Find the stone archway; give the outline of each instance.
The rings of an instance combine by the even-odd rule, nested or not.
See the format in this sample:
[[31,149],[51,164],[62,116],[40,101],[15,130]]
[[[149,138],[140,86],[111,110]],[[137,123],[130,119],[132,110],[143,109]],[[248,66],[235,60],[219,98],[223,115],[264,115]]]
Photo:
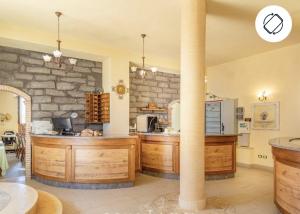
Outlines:
[[26,176],[27,178],[31,178],[31,139],[30,135],[31,129],[31,98],[29,95],[22,91],[16,88],[10,86],[4,85],[0,85],[0,91],[10,92],[22,97],[25,99],[26,111],[26,120],[25,137],[26,141],[25,150],[25,168]]

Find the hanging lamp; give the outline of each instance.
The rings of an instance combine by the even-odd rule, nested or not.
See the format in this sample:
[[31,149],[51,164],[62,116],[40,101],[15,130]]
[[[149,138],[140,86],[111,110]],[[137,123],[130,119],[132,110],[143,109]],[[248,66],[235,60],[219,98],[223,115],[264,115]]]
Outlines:
[[[57,49],[52,52],[53,56],[53,57],[47,54],[42,56],[45,62],[49,62],[53,61],[53,62],[58,64],[60,68],[62,65],[62,59],[61,44],[62,42],[60,38],[60,17],[63,15],[62,12],[56,11],[55,14],[57,17]],[[77,60],[73,58],[69,58],[69,63],[73,65],[75,65],[77,61]]]

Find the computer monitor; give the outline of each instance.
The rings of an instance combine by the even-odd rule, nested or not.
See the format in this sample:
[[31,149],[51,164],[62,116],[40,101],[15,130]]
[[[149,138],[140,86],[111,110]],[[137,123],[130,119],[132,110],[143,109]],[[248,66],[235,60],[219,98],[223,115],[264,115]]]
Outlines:
[[71,133],[73,132],[72,121],[71,123],[71,118],[52,118],[53,130],[54,128],[54,130],[59,132],[59,134],[66,134]]

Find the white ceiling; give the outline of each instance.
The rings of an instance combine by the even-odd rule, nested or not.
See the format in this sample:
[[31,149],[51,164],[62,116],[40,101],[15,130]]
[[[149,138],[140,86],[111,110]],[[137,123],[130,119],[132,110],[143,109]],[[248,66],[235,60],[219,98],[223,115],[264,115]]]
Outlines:
[[[83,42],[88,41],[97,44],[105,44],[112,47],[141,52],[141,43],[140,34],[145,32],[148,36],[146,42],[146,53],[164,57],[170,57],[179,61],[180,43],[180,0],[59,0],[0,0],[0,25],[13,26],[15,30],[19,26],[27,29],[23,34],[29,34],[37,30],[46,33],[56,39],[56,18],[53,12],[58,10],[63,12],[62,23],[62,33],[63,45],[69,41],[65,38],[75,37]],[[209,66],[270,50],[300,42],[300,0],[208,0],[207,31],[207,62]],[[293,17],[294,27],[290,37],[280,44],[273,44],[262,41],[255,32],[254,23],[257,12],[263,7],[270,4],[277,4],[287,8]]]

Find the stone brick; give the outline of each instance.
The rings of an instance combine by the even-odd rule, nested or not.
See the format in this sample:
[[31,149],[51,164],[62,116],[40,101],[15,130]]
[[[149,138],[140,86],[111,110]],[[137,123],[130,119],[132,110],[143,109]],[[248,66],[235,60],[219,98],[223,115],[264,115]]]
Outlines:
[[19,73],[15,73],[14,75],[16,79],[25,80],[32,80],[33,79],[33,75],[31,74]]
[[16,54],[8,53],[0,53],[0,60],[4,61],[13,62],[17,62],[18,56]]
[[82,77],[82,74],[81,73],[69,72],[65,75],[68,77]]
[[77,72],[86,73],[90,73],[91,72],[90,68],[82,67],[74,66],[73,69],[73,71]]
[[155,81],[146,81],[145,80],[144,85],[151,86],[157,86],[157,82]]
[[2,46],[2,51],[4,52],[17,53],[15,54],[29,55],[30,51],[28,50],[20,49],[16,48],[6,47]]
[[160,76],[156,76],[156,80],[158,81],[162,81],[167,82],[169,81],[167,77]]
[[77,102],[78,101],[74,98],[68,97],[54,97],[53,101],[55,102],[53,103],[65,104],[69,104],[67,103],[73,104]]
[[74,84],[63,82],[57,82],[56,87],[58,90],[71,90],[75,89],[76,86]]
[[160,93],[158,94],[158,98],[172,98],[172,94]]
[[72,97],[78,98],[83,97],[85,97],[85,93],[84,92],[80,92],[78,91],[74,90],[72,91],[68,91],[67,94],[68,94]]
[[44,94],[43,91],[44,90],[38,89],[31,89],[27,91],[28,94],[33,96],[34,95],[39,96]]
[[87,86],[83,85],[82,86],[81,85],[79,89],[80,91],[89,92],[93,92],[95,89],[95,87]]
[[19,67],[19,65],[15,63],[0,61],[0,70],[4,70],[8,71],[17,70]]
[[45,65],[47,68],[55,69],[59,69],[64,70],[66,69],[66,65],[65,64],[61,64],[61,67],[59,64],[52,62],[46,62]]
[[86,83],[86,80],[81,78],[61,78],[60,80],[64,82],[79,83]]
[[43,55],[45,55],[45,54],[37,52],[31,52],[30,55],[30,57],[39,59],[43,59]]
[[148,103],[152,101],[153,100],[149,97],[138,97],[137,101],[139,102],[143,102]]
[[39,73],[46,74],[50,74],[50,69],[43,67],[27,67],[26,71],[32,73]]
[[31,81],[33,82],[29,82],[26,86],[28,88],[34,88],[47,89],[45,88],[51,89],[55,88],[55,82],[53,81]]
[[33,111],[32,113],[32,117],[35,119],[44,118],[50,118],[52,117],[52,113],[50,112],[37,111]]
[[102,73],[102,69],[96,68],[92,68],[92,72],[97,73]]
[[15,87],[21,89],[25,86],[24,85],[23,81],[17,80],[1,80],[1,77],[0,79],[1,83],[9,86]]
[[51,97],[49,96],[33,96],[32,98],[32,102],[35,103],[50,103],[51,101]]
[[56,80],[56,76],[50,75],[35,75],[35,80],[42,81],[47,81]]
[[179,83],[180,82],[180,78],[178,77],[173,77],[175,78],[170,78],[170,81],[173,82]]
[[62,91],[54,90],[56,89],[46,89],[45,93],[47,94],[45,95],[56,96],[66,96],[66,93]]
[[0,70],[0,80],[3,79],[10,79],[11,77],[10,71],[9,73],[7,72],[5,72]]
[[91,61],[85,60],[78,60],[76,65],[82,67],[95,67],[95,63]]
[[66,72],[65,72],[61,70],[52,69],[51,72],[53,75],[60,76],[66,76]]
[[88,81],[96,81],[96,78],[94,76],[88,75]]
[[161,93],[162,92],[162,88],[155,87],[151,87],[151,92]]
[[102,68],[102,63],[100,62],[95,62],[95,66],[99,68]]
[[148,86],[144,86],[140,85],[138,86],[137,87],[137,91],[142,92],[146,91],[150,91],[150,87]]
[[168,88],[169,86],[170,85],[166,82],[160,82],[159,84],[158,82],[158,87],[164,88]]
[[162,104],[167,102],[167,100],[163,98],[154,98],[154,102],[158,104]]
[[39,108],[39,104],[32,104],[32,111],[39,111],[40,109]]
[[53,117],[59,117],[64,116],[68,113],[65,111],[56,111],[54,112],[53,113]]
[[60,110],[65,111],[73,111],[80,110],[84,110],[84,105],[80,104],[70,104],[66,105],[62,105],[60,106]]
[[163,93],[169,93],[176,94],[177,93],[177,89],[163,88]]
[[80,104],[85,104],[86,103],[86,99],[84,98],[77,98],[77,103]]
[[44,63],[44,61],[39,59],[35,59],[30,57],[21,56],[20,59],[21,62],[23,63],[37,65],[43,65]]
[[56,104],[41,104],[41,110],[44,111],[57,111],[58,109],[58,105]]
[[88,86],[92,86],[95,87],[96,86],[96,82],[92,81],[88,81]]
[[180,84],[176,83],[170,83],[170,88],[177,89],[181,88],[180,87]]
[[136,100],[137,100],[135,96],[130,96],[130,102],[136,102]]
[[153,92],[140,92],[140,96],[141,95],[145,97],[149,97],[154,98],[152,97],[157,97],[157,93]]
[[141,79],[133,79],[130,81],[134,84],[143,84],[144,81]]

